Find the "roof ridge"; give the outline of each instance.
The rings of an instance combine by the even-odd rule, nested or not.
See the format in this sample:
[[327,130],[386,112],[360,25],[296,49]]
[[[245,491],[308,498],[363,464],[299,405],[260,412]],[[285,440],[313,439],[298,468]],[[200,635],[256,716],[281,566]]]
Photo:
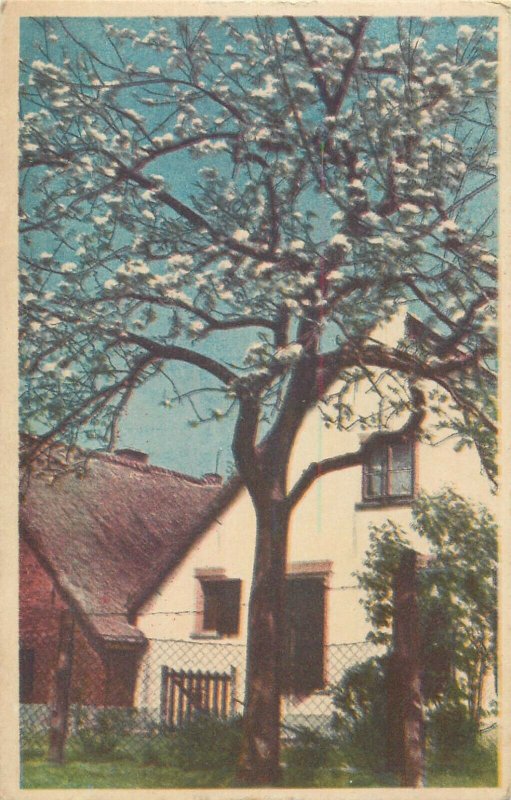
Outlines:
[[202,486],[207,486],[218,485],[212,483],[206,478],[200,478],[167,468],[155,465],[140,462],[123,455],[101,451],[92,451],[86,451],[88,456],[111,463],[117,464],[142,472],[169,475],[194,484]]
[[[128,455],[118,453],[98,450],[90,450],[78,444],[74,443],[71,448],[85,458],[96,458],[111,463],[127,467],[141,472],[166,475],[171,476],[190,483],[201,486],[215,486],[219,487],[225,485],[223,479],[220,483],[212,481],[208,472],[200,478],[176,470],[131,459]],[[21,432],[20,437],[20,441],[23,447],[23,441],[37,441],[40,437],[34,435]],[[53,443],[58,447],[67,448],[62,442],[58,441]]]

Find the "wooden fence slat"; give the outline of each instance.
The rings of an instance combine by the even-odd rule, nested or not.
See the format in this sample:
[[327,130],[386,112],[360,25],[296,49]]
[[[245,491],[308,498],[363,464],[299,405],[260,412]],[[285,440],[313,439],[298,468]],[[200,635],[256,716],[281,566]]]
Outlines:
[[169,682],[168,675],[169,671],[167,666],[162,666],[161,671],[161,679],[160,702],[160,723],[163,725],[168,723],[168,696]]
[[176,724],[180,727],[183,723],[183,716],[184,694],[182,688],[184,680],[185,674],[183,670],[178,673],[178,710]]
[[168,712],[170,726],[175,727],[175,691],[176,687],[175,685],[174,670],[170,674],[170,681],[169,714]]
[[195,712],[206,712],[225,719],[235,714],[236,670],[233,666],[229,673],[223,673],[206,671],[176,670],[163,666],[161,670],[161,681],[160,715],[162,722],[172,727],[178,727],[193,719]]
[[224,720],[227,716],[227,683],[228,675],[221,675],[221,711],[220,715]]
[[230,715],[234,716],[236,712],[236,669],[233,665],[230,672]]
[[204,689],[204,694],[205,698],[204,709],[208,714],[211,706],[210,701],[210,676],[209,672],[205,672]]

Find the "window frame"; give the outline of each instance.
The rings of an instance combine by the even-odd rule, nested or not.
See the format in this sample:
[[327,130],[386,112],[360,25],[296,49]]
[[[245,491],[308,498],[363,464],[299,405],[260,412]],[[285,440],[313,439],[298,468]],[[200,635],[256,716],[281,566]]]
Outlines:
[[[416,448],[417,442],[415,437],[391,437],[386,441],[370,449],[367,456],[362,465],[362,502],[355,507],[359,509],[377,506],[409,505],[416,495],[417,481]],[[406,493],[392,494],[392,474],[397,471],[393,469],[393,448],[401,445],[407,445],[409,449],[410,466],[409,470],[411,491]],[[377,453],[383,453],[382,486],[381,494],[370,494],[368,490],[368,483],[371,476],[370,467],[370,459]]]
[[[196,570],[197,586],[197,601],[195,619],[195,630],[192,636],[196,638],[209,638],[214,639],[239,637],[241,626],[241,607],[242,581],[238,578],[229,578],[225,575],[225,571],[220,569],[212,569],[210,570]],[[232,587],[237,596],[236,599],[237,605],[234,609],[233,617],[236,623],[231,626],[220,624],[218,618],[220,608],[208,609],[208,604],[214,600],[214,590],[216,586]],[[217,617],[216,622],[210,619],[210,615]],[[217,602],[221,602],[220,597],[216,597]]]
[[[332,561],[312,561],[310,562],[293,562],[288,565],[285,578],[287,586],[289,581],[297,584],[301,582],[313,581],[321,588],[322,596],[322,605],[321,644],[317,646],[320,653],[320,662],[316,669],[318,680],[314,682],[314,686],[300,683],[299,672],[289,671],[297,652],[283,654],[283,666],[282,685],[283,695],[287,697],[306,697],[316,693],[324,691],[327,684],[328,654],[327,642],[328,638],[328,592],[332,570]],[[286,618],[285,623],[286,629],[290,621]],[[287,642],[287,633],[283,641]],[[289,612],[285,609],[286,617]]]

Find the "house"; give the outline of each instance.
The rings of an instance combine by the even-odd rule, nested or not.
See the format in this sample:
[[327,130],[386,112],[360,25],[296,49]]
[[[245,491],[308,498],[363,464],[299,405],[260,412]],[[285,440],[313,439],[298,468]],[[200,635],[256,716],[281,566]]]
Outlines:
[[[231,711],[243,700],[248,608],[255,546],[255,514],[249,497],[236,478],[221,487],[216,475],[198,479],[149,465],[143,454],[127,451],[114,454],[89,453],[82,476],[66,469],[49,484],[44,470],[33,478],[22,505],[22,581],[21,640],[23,651],[22,696],[34,702],[48,701],[46,652],[38,650],[37,637],[43,627],[55,646],[54,614],[66,605],[73,608],[80,623],[75,666],[85,674],[75,685],[84,687],[86,672],[98,675],[94,688],[81,703],[131,705],[160,713],[167,688],[161,680],[171,670],[190,682],[187,692],[203,692],[197,683],[199,674],[231,676]],[[332,710],[326,688],[340,679],[346,667],[376,652],[364,641],[368,627],[353,571],[362,568],[371,528],[389,519],[409,528],[412,500],[420,488],[433,492],[452,482],[465,497],[493,506],[495,502],[474,450],[454,451],[452,439],[435,430],[435,417],[430,411],[422,425],[432,436],[428,442],[397,434],[403,417],[391,421],[395,436],[368,450],[365,464],[321,477],[302,499],[291,520],[286,587],[286,640],[283,644],[285,716],[300,721],[315,713],[324,720]],[[367,434],[356,428],[339,431],[334,423],[325,427],[324,414],[336,415],[335,390],[322,412],[310,412],[299,435],[290,464],[290,483],[295,481],[308,463],[356,449]],[[386,416],[372,381],[354,387],[351,401],[362,416]],[[38,616],[40,607],[44,608],[44,623]],[[377,381],[391,380],[383,373]]]
[[[371,528],[389,519],[409,530],[411,540],[420,551],[425,546],[410,528],[412,500],[419,490],[435,492],[450,484],[468,499],[495,508],[495,499],[474,449],[455,450],[449,431],[436,430],[437,415],[430,411],[421,426],[431,436],[430,440],[397,435],[407,415],[391,419],[388,426],[397,433],[383,444],[368,449],[364,465],[325,475],[305,494],[292,516],[288,547],[286,619],[286,640],[283,644],[285,699],[283,705],[284,719],[300,722],[315,715],[326,720],[333,709],[326,687],[340,680],[346,668],[377,652],[364,641],[369,629],[354,571],[361,569],[368,546]],[[186,556],[162,582],[158,592],[146,597],[137,612],[136,625],[151,640],[163,640],[172,629],[172,638],[185,644],[171,651],[161,649],[161,661],[153,657],[147,669],[155,675],[161,665],[171,663],[173,669],[222,670],[235,665],[237,673],[237,698],[244,699],[243,667],[236,646],[244,647],[248,636],[247,620],[255,542],[255,515],[248,493],[242,490],[207,529]],[[337,396],[334,390],[321,415],[316,409],[309,414],[298,437],[291,459],[289,485],[293,484],[310,462],[357,450],[368,434],[358,427],[339,432],[335,424]],[[374,386],[393,379],[383,373],[353,388],[350,400],[361,416],[385,420],[387,413]],[[137,703],[153,708],[158,701],[144,676],[144,663],[137,686]],[[388,329],[381,338],[392,342],[397,331]],[[334,420],[328,428],[324,423],[325,414]],[[414,330],[424,333],[418,322]]]
[[220,502],[226,502],[235,487],[222,488],[216,475],[207,475],[201,480],[147,464],[143,454],[125,449],[114,454],[74,452],[75,463],[71,469],[68,454],[61,448],[55,448],[46,464],[38,463],[24,484],[20,512],[20,687],[22,703],[48,703],[51,699],[53,675],[56,664],[62,613],[70,609],[76,622],[74,639],[72,701],[93,705],[132,706],[138,666],[147,643],[144,633],[135,626],[131,611],[140,596],[145,596],[161,575],[172,570],[215,514]]

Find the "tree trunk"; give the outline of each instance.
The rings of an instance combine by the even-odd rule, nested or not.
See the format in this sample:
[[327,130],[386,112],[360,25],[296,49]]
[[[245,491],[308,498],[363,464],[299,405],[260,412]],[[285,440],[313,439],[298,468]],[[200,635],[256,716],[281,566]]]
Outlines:
[[64,749],[68,725],[69,700],[72,668],[74,633],[74,621],[71,613],[67,611],[62,611],[59,638],[57,666],[55,676],[55,693],[50,724],[50,740],[48,760],[55,763],[63,764],[64,756]]
[[404,554],[394,584],[394,607],[393,650],[389,663],[388,685],[389,721],[388,754],[388,769],[401,773],[401,785],[408,787],[420,787],[424,785],[425,753],[425,738],[421,680],[420,641],[420,622],[417,591],[417,571],[420,566],[417,553],[408,549]]
[[284,602],[287,536],[289,517],[284,501],[271,499],[263,500],[255,501],[257,524],[257,538],[253,578],[248,617],[247,676],[244,715],[244,738],[238,776],[244,785],[276,785],[280,777],[280,714]]

